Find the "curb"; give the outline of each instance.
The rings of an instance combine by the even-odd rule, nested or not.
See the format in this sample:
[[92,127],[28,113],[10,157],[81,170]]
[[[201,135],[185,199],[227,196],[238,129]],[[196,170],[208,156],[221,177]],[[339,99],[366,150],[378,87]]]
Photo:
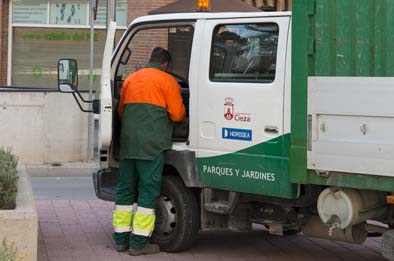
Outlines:
[[91,163],[81,162],[77,162],[75,163],[68,163],[56,165],[52,164],[44,165],[25,165],[27,171],[31,177],[65,177],[86,176],[91,176],[93,171],[99,168],[99,164],[95,162]]

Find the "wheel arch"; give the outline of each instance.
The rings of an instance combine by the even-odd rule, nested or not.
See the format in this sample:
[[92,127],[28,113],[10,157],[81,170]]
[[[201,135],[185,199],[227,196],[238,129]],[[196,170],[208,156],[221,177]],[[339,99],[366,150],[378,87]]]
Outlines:
[[195,153],[190,151],[178,151],[170,150],[165,152],[165,164],[163,172],[163,175],[179,175],[186,187],[197,188],[201,188],[202,184],[198,178]]

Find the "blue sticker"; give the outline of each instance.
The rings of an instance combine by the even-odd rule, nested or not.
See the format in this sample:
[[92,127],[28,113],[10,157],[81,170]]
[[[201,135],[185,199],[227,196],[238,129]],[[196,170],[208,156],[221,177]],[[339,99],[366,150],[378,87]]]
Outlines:
[[239,129],[229,128],[222,128],[222,138],[225,139],[241,140],[246,141],[252,141],[252,130]]

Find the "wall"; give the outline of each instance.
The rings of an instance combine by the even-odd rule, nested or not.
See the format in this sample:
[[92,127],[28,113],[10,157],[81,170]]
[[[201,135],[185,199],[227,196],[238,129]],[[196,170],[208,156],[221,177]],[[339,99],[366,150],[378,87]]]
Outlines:
[[292,9],[292,0],[241,0],[244,2],[250,5],[254,6],[258,8],[263,8],[263,6],[268,7],[276,7],[276,10],[279,11],[287,11]]
[[8,51],[8,25],[9,1],[7,0],[5,1],[0,1],[0,85],[4,85],[7,84],[7,73]]
[[149,11],[156,9],[163,6],[178,1],[176,0],[153,0],[149,1],[139,0],[134,0],[130,1],[130,0],[128,2],[128,23],[132,22],[134,19],[140,16],[147,15]]
[[49,93],[10,93],[0,92],[0,146],[5,147],[12,147],[13,153],[17,155],[19,164],[44,164],[74,162],[86,161],[87,153],[87,114],[80,111],[71,94]]

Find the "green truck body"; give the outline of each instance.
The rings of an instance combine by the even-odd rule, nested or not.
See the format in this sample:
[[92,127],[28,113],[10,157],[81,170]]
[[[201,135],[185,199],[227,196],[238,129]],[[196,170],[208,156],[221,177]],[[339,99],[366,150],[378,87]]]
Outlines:
[[350,0],[337,1],[327,0],[295,0],[293,4],[292,23],[292,101],[290,165],[291,181],[295,183],[329,185],[366,189],[380,190],[392,192],[394,188],[394,178],[368,175],[347,174],[335,173],[329,177],[321,177],[313,170],[307,170],[307,142],[308,138],[307,121],[307,80],[309,76],[344,76],[367,77],[394,77],[394,1],[388,0],[377,1],[363,0],[354,1]]

